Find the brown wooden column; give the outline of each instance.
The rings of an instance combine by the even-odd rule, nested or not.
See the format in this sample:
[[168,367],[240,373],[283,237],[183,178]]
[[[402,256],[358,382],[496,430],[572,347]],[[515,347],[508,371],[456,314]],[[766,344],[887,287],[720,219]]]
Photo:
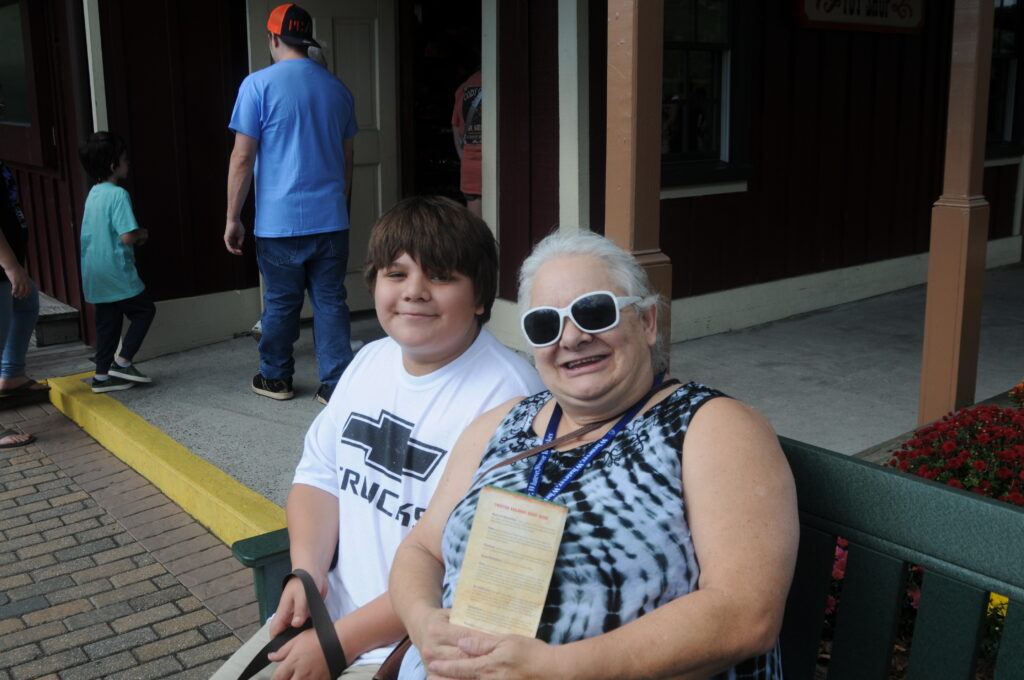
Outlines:
[[989,213],[989,206],[982,194],[983,168],[994,12],[992,0],[956,0],[955,9],[943,195],[933,206],[919,412],[918,423],[923,424],[936,420],[946,413],[973,403],[975,393]]
[[[633,253],[647,271],[655,288],[670,302],[672,298],[672,274],[670,260],[660,249],[661,98],[663,26],[663,3],[659,0],[608,0],[607,108],[607,141],[605,195],[605,235],[623,248]],[[661,323],[667,338],[670,330],[670,314]]]

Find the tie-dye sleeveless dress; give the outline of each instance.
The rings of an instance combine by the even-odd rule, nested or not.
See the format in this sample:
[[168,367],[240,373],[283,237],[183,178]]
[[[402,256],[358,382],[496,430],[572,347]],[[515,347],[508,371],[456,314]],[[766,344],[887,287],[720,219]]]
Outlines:
[[[704,404],[723,393],[691,381],[627,425],[555,500],[570,508],[537,638],[555,645],[596,636],[619,627],[697,588],[699,572],[683,503],[680,450],[692,416]],[[443,606],[450,609],[481,487],[489,485],[524,492],[536,457],[504,466],[479,478],[480,473],[542,441],[532,428],[534,417],[551,396],[547,391],[523,400],[509,412],[490,441],[469,493],[456,505],[445,527],[442,548],[446,571],[443,586]],[[778,644],[772,652],[741,663],[715,678],[768,680],[782,677]],[[587,444],[568,451],[553,453],[545,466],[537,494],[542,497],[589,448]],[[412,648],[403,662],[401,680],[426,677],[417,653]]]

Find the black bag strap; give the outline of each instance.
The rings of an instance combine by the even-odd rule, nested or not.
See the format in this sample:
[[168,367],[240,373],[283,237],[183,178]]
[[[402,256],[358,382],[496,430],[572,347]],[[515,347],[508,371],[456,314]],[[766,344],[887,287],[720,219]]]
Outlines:
[[296,569],[285,577],[284,584],[292,577],[298,577],[303,587],[310,612],[310,617],[301,628],[290,627],[266,644],[255,656],[237,680],[248,680],[270,663],[267,655],[279,649],[295,636],[311,627],[315,630],[326,660],[331,678],[338,678],[348,666],[344,652],[322,598],[310,574],[303,569]]
[[401,665],[405,655],[411,645],[411,639],[406,635],[389,654],[374,675],[372,680],[397,680]]
[[[542,443],[497,463],[490,467],[478,477],[482,478],[494,470],[519,461],[560,445],[594,430],[621,416],[621,413],[601,421],[589,424],[552,440],[548,443]],[[641,399],[638,403],[644,404],[664,388],[679,383],[678,379],[670,378],[651,388]]]

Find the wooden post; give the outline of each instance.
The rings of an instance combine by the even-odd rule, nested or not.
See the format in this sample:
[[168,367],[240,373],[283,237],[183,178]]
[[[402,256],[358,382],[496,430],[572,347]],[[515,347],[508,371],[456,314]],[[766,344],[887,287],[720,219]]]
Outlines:
[[982,187],[994,9],[991,0],[956,0],[955,9],[943,193],[933,207],[918,423],[930,423],[949,412],[975,402],[975,393],[989,213],[989,206],[982,194]]
[[[672,273],[670,260],[660,249],[661,98],[663,28],[663,2],[659,0],[608,0],[607,102],[607,143],[605,197],[605,235],[626,250],[632,252],[647,272],[655,289],[670,303],[672,298]],[[668,311],[659,323],[666,337],[670,337],[670,315]]]

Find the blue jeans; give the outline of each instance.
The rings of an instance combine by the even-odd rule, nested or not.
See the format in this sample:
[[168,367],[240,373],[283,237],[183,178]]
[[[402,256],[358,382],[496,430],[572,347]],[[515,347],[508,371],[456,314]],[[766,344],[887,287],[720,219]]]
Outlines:
[[264,282],[264,308],[262,316],[262,336],[259,342],[260,372],[266,379],[290,379],[294,372],[293,346],[299,335],[299,325],[304,291],[308,290],[314,314],[314,336],[320,381],[333,388],[353,356],[349,341],[350,329],[345,284],[349,239],[348,230],[314,235],[274,238],[256,237],[257,260]]
[[22,299],[13,298],[10,281],[3,281],[0,285],[0,344],[3,348],[2,359],[0,366],[0,377],[5,378],[21,377],[25,375],[25,358],[39,312],[39,294],[36,286],[33,282],[30,294]]

